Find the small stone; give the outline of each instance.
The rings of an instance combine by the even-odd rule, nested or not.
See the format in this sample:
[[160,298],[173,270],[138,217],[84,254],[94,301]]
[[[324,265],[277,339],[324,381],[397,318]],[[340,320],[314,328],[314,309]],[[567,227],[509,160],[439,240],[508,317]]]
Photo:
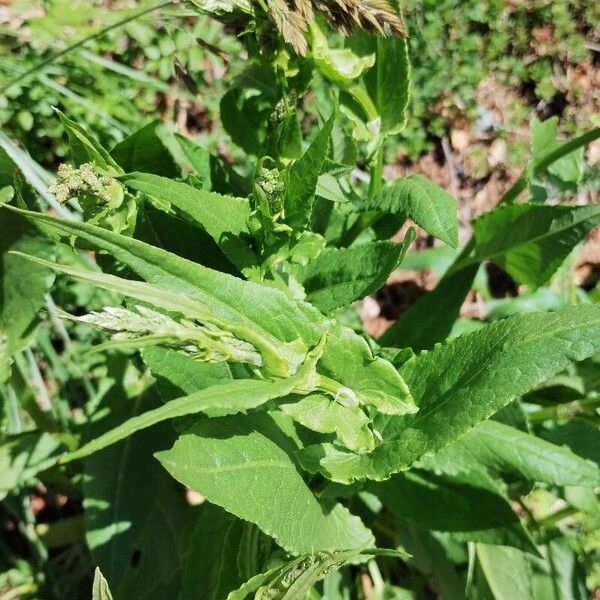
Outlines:
[[458,130],[456,129],[451,131],[450,138],[452,146],[456,151],[461,152],[465,151],[468,147],[470,142],[470,137],[468,132],[464,130]]

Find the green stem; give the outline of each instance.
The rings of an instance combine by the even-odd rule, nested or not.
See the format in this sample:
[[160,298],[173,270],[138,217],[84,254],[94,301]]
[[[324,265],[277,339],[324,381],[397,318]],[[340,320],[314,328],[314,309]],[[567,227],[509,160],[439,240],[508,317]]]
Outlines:
[[550,528],[555,526],[561,521],[567,518],[578,515],[581,511],[577,508],[573,506],[566,506],[566,507],[555,512],[543,518],[537,520],[537,523],[540,528]]
[[163,8],[175,3],[177,0],[168,0],[159,4],[143,9],[124,18],[119,21],[81,39],[73,44],[41,61],[12,80],[0,88],[0,94],[3,94],[14,85],[22,81],[68,53],[84,45],[88,42],[112,30],[122,26],[138,18],[156,10]]
[[529,414],[527,419],[532,423],[539,423],[551,419],[555,420],[570,419],[583,414],[594,414],[595,410],[600,407],[600,398],[592,398],[588,399],[576,400],[548,407]]
[[370,179],[368,196],[371,198],[381,190],[383,181],[383,174],[384,152],[382,140],[381,140],[370,167]]
[[315,387],[332,395],[336,401],[343,406],[353,408],[358,406],[359,404],[354,393],[351,389],[328,377],[319,374],[315,383]]
[[[552,164],[566,155],[582,147],[586,146],[593,141],[600,138],[600,127],[597,127],[561,145],[545,156],[537,163],[533,165],[533,175],[538,174],[544,171]],[[502,203],[514,201],[527,186],[528,178],[528,172],[526,169],[513,185],[501,198],[500,203]]]
[[369,121],[376,119],[379,115],[377,109],[365,88],[360,84],[355,84],[344,90],[350,94],[355,101],[360,105]]
[[[566,155],[582,147],[586,146],[593,141],[600,138],[600,127],[596,127],[578,137],[571,140],[561,145],[541,159],[540,161],[533,165],[533,174],[539,174],[545,170],[552,164]],[[526,189],[529,177],[528,169],[525,169],[519,178],[507,192],[500,199],[499,204],[508,203],[514,201]],[[472,263],[468,260],[469,255],[475,246],[475,241],[472,236],[471,238],[448,270],[446,275],[454,273]]]

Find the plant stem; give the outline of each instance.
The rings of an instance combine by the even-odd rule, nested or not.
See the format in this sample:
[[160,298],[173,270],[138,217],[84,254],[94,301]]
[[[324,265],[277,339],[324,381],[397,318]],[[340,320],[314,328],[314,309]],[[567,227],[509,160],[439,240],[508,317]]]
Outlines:
[[370,166],[370,179],[368,196],[371,198],[382,189],[384,153],[383,143],[381,141]]
[[560,404],[542,409],[529,414],[527,419],[532,423],[539,423],[551,419],[557,420],[574,418],[582,414],[594,414],[595,410],[600,407],[600,398],[591,398],[587,399],[576,400]]
[[[571,140],[561,145],[553,151],[548,154],[537,163],[533,165],[533,175],[542,172],[555,162],[564,156],[578,149],[587,145],[600,137],[600,127],[596,127],[578,137]],[[527,186],[528,178],[528,171],[526,169],[512,187],[504,194],[500,200],[500,204],[508,202],[514,201]]]

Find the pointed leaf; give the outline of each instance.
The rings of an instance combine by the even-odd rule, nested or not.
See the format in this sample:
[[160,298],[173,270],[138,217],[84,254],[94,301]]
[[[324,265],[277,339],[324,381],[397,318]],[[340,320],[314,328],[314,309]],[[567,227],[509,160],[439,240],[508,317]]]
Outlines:
[[114,600],[111,593],[106,580],[97,566],[94,572],[94,576],[92,594],[92,600]]
[[55,109],[68,135],[74,162],[78,166],[87,162],[92,162],[106,175],[117,175],[123,172],[121,168],[105,149],[101,146],[99,142],[88,133],[85,128],[69,118],[59,110]]
[[600,485],[600,469],[592,463],[581,458],[567,449],[548,442],[533,435],[495,421],[487,421],[480,424],[460,439],[442,450],[423,463],[447,473],[454,473],[484,467],[496,472],[517,474],[529,480],[557,485],[580,486],[594,487]]
[[304,154],[288,168],[288,182],[286,190],[285,208],[286,220],[289,225],[296,228],[302,227],[309,221],[318,181],[327,154],[335,116],[335,112],[329,118]]
[[375,444],[373,435],[369,428],[370,418],[358,407],[346,407],[337,402],[332,398],[323,394],[312,394],[289,404],[284,404],[279,407],[283,412],[302,425],[314,431],[322,433],[336,433],[341,443],[352,451],[360,452],[372,450]]
[[384,504],[397,516],[411,520],[432,531],[451,532],[454,538],[461,541],[471,541],[515,547],[525,551],[538,554],[533,541],[522,525],[508,502],[500,493],[493,481],[482,473],[463,473],[459,476],[443,476],[412,469],[410,472],[397,474],[385,482],[368,484],[367,489],[379,497]]
[[476,244],[474,256],[468,262],[494,261],[507,271],[516,281],[535,287],[543,284],[549,279],[572,250],[600,221],[600,205],[572,207],[568,206],[549,206],[533,204],[506,204],[476,219],[473,224]]
[[328,510],[321,505],[304,482],[293,461],[281,447],[259,428],[264,419],[234,418],[230,417],[199,423],[179,437],[172,449],[157,453],[158,460],[177,480],[239,517],[254,523],[276,540],[279,545],[292,554],[299,554],[329,550],[358,548],[373,541],[372,535],[364,526],[358,517],[353,516],[339,504]]
[[423,175],[412,175],[395,181],[365,202],[361,208],[368,211],[374,210],[411,219],[429,233],[453,247],[458,246],[458,226],[456,201],[445,191]]
[[380,432],[385,441],[368,455],[354,455],[326,444],[306,448],[301,453],[303,467],[317,471],[334,480],[346,483],[359,479],[384,480],[394,473],[408,468],[427,453],[436,452],[461,437],[476,424],[490,417],[516,397],[524,394],[568,366],[572,361],[585,359],[600,350],[600,308],[593,306],[580,306],[555,313],[535,313],[517,316],[493,323],[473,333],[461,336],[405,362],[400,371],[419,406],[419,413],[410,417],[394,418],[381,422]]
[[169,205],[174,206],[202,227],[217,243],[224,253],[239,269],[256,264],[258,258],[248,244],[250,233],[247,225],[251,210],[247,200],[198,189],[186,184],[147,173],[131,173],[120,178],[121,182],[129,188],[149,195]]
[[383,285],[404,255],[406,250],[406,245],[388,241],[381,241],[342,249],[327,248],[313,260],[298,270],[298,276],[307,294],[307,300],[326,313],[349,304],[374,292]]

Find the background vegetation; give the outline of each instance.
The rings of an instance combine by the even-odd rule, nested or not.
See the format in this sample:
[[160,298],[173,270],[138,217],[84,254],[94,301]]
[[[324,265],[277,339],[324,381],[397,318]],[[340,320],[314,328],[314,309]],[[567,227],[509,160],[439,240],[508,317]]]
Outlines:
[[[534,384],[509,394],[518,373],[496,379],[497,414],[432,458],[426,455],[386,482],[361,483],[358,476],[297,464],[308,491],[324,504],[340,501],[373,530],[378,547],[400,553],[368,560],[362,555],[313,555],[297,540],[288,544],[262,524],[277,508],[272,489],[260,489],[265,516],[228,511],[228,501],[179,486],[152,456],[193,421],[165,423],[80,461],[57,466],[56,458],[162,402],[197,391],[194,364],[180,347],[91,351],[109,338],[91,316],[122,303],[120,292],[69,276],[69,269],[100,270],[134,280],[132,273],[89,239],[78,254],[71,247],[82,232],[46,222],[53,240],[61,236],[66,244],[49,243],[4,208],[0,216],[2,295],[0,338],[0,598],[89,598],[95,565],[100,565],[116,598],[223,597],[265,569],[282,569],[257,592],[261,598],[360,599],[483,598],[530,600],[596,597],[600,589],[600,502],[598,498],[600,375],[596,322],[590,315],[599,301],[600,243],[597,233],[600,147],[592,128],[599,125],[600,6],[585,1],[407,1],[401,8],[407,28],[412,83],[405,124],[369,138],[368,124],[357,119],[351,83],[372,84],[366,69],[347,81],[310,47],[306,63],[291,50],[275,54],[282,42],[272,21],[248,32],[244,20],[208,16],[193,3],[152,4],[82,0],[0,1],[0,201],[69,219],[75,215],[106,230],[151,243],[213,270],[240,275],[294,298],[301,296],[363,338],[424,396],[442,393],[432,383],[469,366],[469,346],[440,346],[430,354],[419,354],[425,378],[412,371],[410,354],[473,332],[473,368],[489,348],[484,332],[517,322],[494,356],[504,370],[521,358],[524,372],[540,373]],[[261,199],[268,208],[251,232],[261,272],[245,270],[234,251],[174,202],[192,190]],[[314,213],[301,227],[280,214],[281,182],[308,149],[318,147],[322,130],[331,141],[320,169]],[[302,426],[292,442],[300,447],[336,439],[352,449],[360,423],[349,433],[267,405]],[[431,215],[395,206],[401,184],[424,175],[434,182],[428,193],[440,201]],[[559,349],[562,332],[541,345],[521,348],[522,338],[563,324],[531,311],[565,311],[576,351]],[[357,34],[346,43],[338,32],[324,27],[326,52],[351,48],[354,60],[365,60],[364,38]],[[347,283],[365,272],[343,273],[332,252],[365,251],[341,262],[368,270],[369,286],[359,291]],[[187,188],[151,188],[152,179],[129,180],[121,197],[119,178],[137,170]],[[53,275],[46,264],[32,263],[26,273],[9,248],[65,266]],[[107,165],[89,185],[61,166]],[[547,153],[575,138],[574,151],[547,165]],[[245,361],[228,370],[231,381],[251,376]],[[311,571],[310,591],[294,592],[290,584]],[[93,598],[104,598],[106,582],[97,573]],[[198,577],[197,564],[224,565],[226,575],[209,568]],[[492,403],[475,374],[474,393]],[[211,363],[215,370],[201,372],[214,384],[223,374]],[[259,59],[270,43],[277,59]],[[190,372],[189,380],[172,381],[169,374]],[[118,208],[96,209],[100,197]],[[276,437],[273,452],[289,447]],[[333,293],[343,276],[345,293]],[[378,212],[383,201],[396,208]]]

